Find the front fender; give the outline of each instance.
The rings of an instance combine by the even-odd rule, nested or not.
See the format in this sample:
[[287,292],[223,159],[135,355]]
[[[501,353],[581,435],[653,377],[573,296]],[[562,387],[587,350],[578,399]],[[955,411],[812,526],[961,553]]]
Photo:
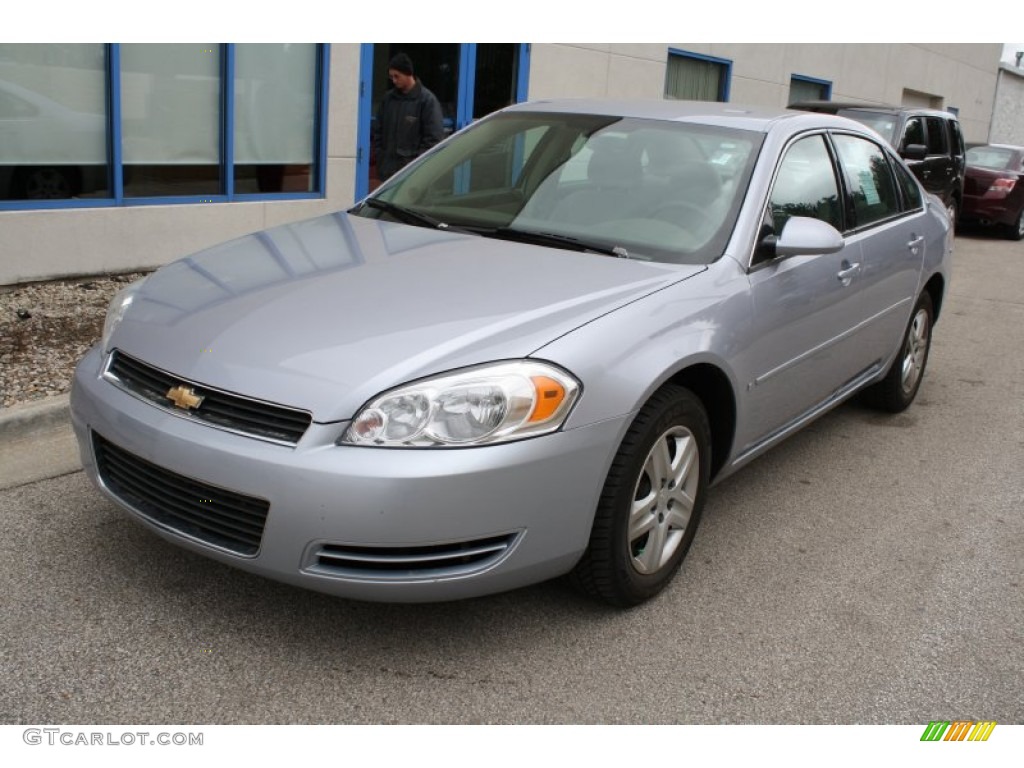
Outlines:
[[[569,430],[608,419],[636,413],[655,391],[685,370],[695,366],[711,366],[719,370],[730,383],[733,397],[739,391],[738,378],[730,361],[743,350],[752,334],[752,315],[747,277],[732,259],[722,259],[704,271],[600,317],[537,350],[533,356],[559,363],[578,377],[583,384],[582,395],[564,427]],[[624,420],[627,429],[630,419]]]

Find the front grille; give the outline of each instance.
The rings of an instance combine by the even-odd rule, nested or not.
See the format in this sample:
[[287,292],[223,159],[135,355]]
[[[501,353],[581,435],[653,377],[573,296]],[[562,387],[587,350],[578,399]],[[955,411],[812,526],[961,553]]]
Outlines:
[[178,532],[243,555],[254,555],[259,549],[269,505],[267,501],[214,486],[171,472],[142,459],[115,445],[94,432],[92,436],[93,449],[100,477],[105,487],[126,504],[146,517]]
[[[256,437],[292,444],[297,444],[312,421],[311,415],[307,412],[227,393],[185,380],[136,359],[119,351],[114,351],[107,367],[106,375],[124,389],[175,414],[200,420],[216,426]],[[195,394],[203,398],[199,407],[188,410],[176,407],[167,396],[168,391],[179,385],[190,386]]]
[[312,571],[354,577],[401,580],[461,575],[488,567],[502,558],[512,547],[517,534],[509,534],[468,541],[439,545],[404,547],[379,547],[324,544],[314,554]]

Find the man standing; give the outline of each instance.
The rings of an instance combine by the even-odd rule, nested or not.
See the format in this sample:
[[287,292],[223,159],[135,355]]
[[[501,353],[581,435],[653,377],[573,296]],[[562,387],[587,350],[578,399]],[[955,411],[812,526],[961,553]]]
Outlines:
[[383,182],[415,158],[444,138],[441,106],[435,95],[418,81],[414,74],[413,63],[407,54],[399,53],[390,60],[387,73],[394,87],[384,95],[377,117],[376,155],[378,175]]

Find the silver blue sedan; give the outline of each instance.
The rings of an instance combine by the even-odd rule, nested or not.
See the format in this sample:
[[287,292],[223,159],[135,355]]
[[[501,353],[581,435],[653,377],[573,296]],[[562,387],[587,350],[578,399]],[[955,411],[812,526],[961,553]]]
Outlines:
[[694,539],[708,488],[856,392],[890,413],[909,407],[922,383],[932,332],[949,282],[952,235],[943,205],[923,190],[881,138],[858,123],[827,115],[686,102],[620,103],[568,100],[521,104],[494,114],[446,140],[350,210],[260,232],[167,265],[114,298],[100,343],[80,361],[71,406],[84,466],[100,491],[166,540],[234,566],[292,584],[360,600],[443,601],[501,591],[568,574],[583,591],[615,605],[632,605],[652,597],[669,583]]

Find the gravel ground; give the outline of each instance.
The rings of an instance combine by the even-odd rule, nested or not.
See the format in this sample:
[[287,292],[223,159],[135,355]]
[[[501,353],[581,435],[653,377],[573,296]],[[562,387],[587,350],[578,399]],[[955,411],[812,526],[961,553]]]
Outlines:
[[100,339],[107,305],[116,292],[146,273],[114,274],[0,287],[0,407],[7,407],[69,392],[74,367],[90,346]]

